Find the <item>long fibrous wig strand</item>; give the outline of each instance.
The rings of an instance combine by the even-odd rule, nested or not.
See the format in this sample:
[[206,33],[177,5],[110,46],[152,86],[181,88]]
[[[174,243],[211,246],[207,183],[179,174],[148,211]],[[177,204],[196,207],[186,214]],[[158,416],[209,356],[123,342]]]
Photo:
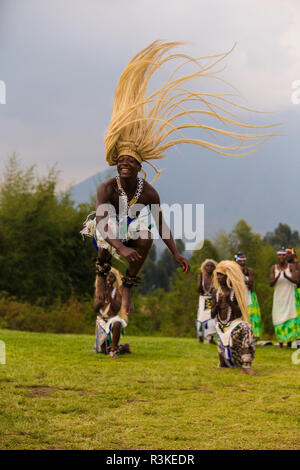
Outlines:
[[[184,54],[170,53],[170,50],[184,44],[179,42],[164,42],[157,40],[135,55],[130,61],[121,75],[116,89],[111,118],[105,139],[106,159],[110,165],[115,165],[123,147],[132,149],[139,157],[139,162],[164,158],[166,150],[175,145],[183,143],[192,143],[226,156],[239,157],[251,154],[273,136],[278,134],[274,132],[248,134],[220,128],[200,122],[196,119],[196,115],[202,115],[214,118],[224,125],[230,125],[248,129],[262,129],[271,128],[277,125],[255,125],[249,124],[237,118],[235,114],[224,107],[226,104],[243,111],[258,112],[247,107],[236,103],[232,100],[233,94],[206,93],[191,91],[181,86],[192,79],[207,77],[218,80],[230,86],[223,78],[216,76],[220,72],[213,69],[231,53],[233,49],[223,54],[194,58],[188,56]],[[150,79],[155,72],[168,62],[181,59],[181,62],[161,87],[147,96],[147,88]],[[187,128],[193,128],[205,130],[211,135],[220,135],[234,140],[231,144],[223,145],[199,138],[187,138],[180,131]],[[174,79],[176,73],[184,66],[190,63],[196,64],[197,68],[196,72]],[[204,105],[207,109],[201,109],[197,107],[188,110],[183,106],[189,102],[194,102]],[[188,123],[176,123],[176,120],[188,116],[192,122]],[[200,60],[213,60],[204,66],[200,65]],[[174,132],[178,137],[172,139]],[[244,145],[249,141],[251,145]],[[215,104],[214,99],[220,102]]]

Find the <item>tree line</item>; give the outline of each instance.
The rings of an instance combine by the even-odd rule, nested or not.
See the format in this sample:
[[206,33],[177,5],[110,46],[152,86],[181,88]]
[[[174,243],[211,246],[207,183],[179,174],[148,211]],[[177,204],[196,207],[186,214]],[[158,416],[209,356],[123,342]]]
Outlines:
[[[57,193],[58,172],[52,168],[46,176],[39,177],[36,167],[23,168],[15,155],[9,158],[1,179],[0,191],[0,327],[33,331],[39,331],[88,333],[93,331],[95,318],[92,307],[95,276],[94,260],[96,253],[91,240],[83,240],[79,232],[86,215],[95,208],[95,200],[77,206],[72,199],[71,192]],[[264,237],[253,232],[245,220],[240,220],[229,234],[221,230],[214,240],[205,239],[202,250],[195,250],[190,258],[191,272],[188,276],[183,275],[166,248],[159,258],[154,244],[141,272],[142,283],[134,293],[135,312],[130,318],[128,334],[160,334],[174,336],[193,335],[198,303],[196,280],[200,265],[208,257],[216,260],[231,259],[238,250],[247,255],[247,264],[254,269],[255,287],[262,313],[263,334],[270,337],[273,333],[271,314],[273,292],[269,285],[269,269],[276,261],[276,249],[281,246],[300,247],[300,234],[281,222],[273,232],[268,232]],[[113,262],[123,274],[126,269],[125,263]],[[176,240],[180,252],[184,252],[184,245],[181,240]]]

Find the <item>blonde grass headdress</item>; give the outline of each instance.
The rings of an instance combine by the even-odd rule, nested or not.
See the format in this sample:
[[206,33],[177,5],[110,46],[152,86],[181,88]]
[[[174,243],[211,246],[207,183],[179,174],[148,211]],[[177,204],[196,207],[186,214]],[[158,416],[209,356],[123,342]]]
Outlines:
[[205,268],[206,264],[210,262],[211,263],[213,263],[216,268],[217,262],[215,260],[211,259],[207,259],[201,264],[200,271],[201,271],[203,275],[204,274],[206,273],[206,269]]
[[[114,281],[113,286],[119,289],[122,285],[122,280],[120,272],[115,268],[113,267],[111,267],[110,272],[112,272],[115,276],[116,280]],[[96,275],[95,284],[95,288],[97,288],[97,285],[98,275]]]
[[249,323],[248,306],[247,301],[245,284],[244,277],[239,265],[233,261],[226,260],[217,264],[216,268],[213,275],[213,285],[216,290],[222,293],[222,289],[217,277],[217,273],[223,274],[227,276],[227,286],[234,291],[237,301],[242,313],[243,320]]
[[[252,153],[275,133],[259,134],[250,134],[226,129],[227,125],[239,127],[245,129],[260,129],[274,127],[270,125],[254,125],[248,124],[238,119],[233,112],[225,109],[228,105],[236,109],[257,112],[236,103],[230,98],[234,95],[226,93],[222,94],[203,92],[194,92],[185,88],[185,83],[192,79],[197,79],[207,77],[229,84],[217,75],[221,71],[214,69],[232,50],[226,53],[207,57],[195,58],[169,51],[184,43],[178,42],[164,42],[156,40],[132,58],[121,75],[115,93],[110,124],[109,124],[105,139],[106,162],[110,165],[116,165],[118,158],[122,155],[128,155],[134,157],[139,163],[146,162],[152,166],[157,174],[152,183],[159,177],[160,173],[148,160],[163,158],[167,149],[175,145],[183,143],[191,143],[213,151],[222,155],[239,157]],[[162,68],[166,63],[179,59],[179,63],[161,88],[147,95],[147,87],[154,72]],[[186,128],[195,128],[199,130],[204,130],[215,136],[220,135],[230,139],[229,145],[223,145],[198,138],[187,138],[180,131]],[[196,72],[176,78],[176,73],[186,64],[192,64],[196,66]],[[217,120],[224,125],[224,129],[197,121],[196,116],[212,118]],[[181,121],[187,117],[191,119],[189,123]],[[185,104],[194,105],[191,109],[185,108]],[[204,65],[199,64],[202,58]],[[176,132],[177,138],[173,137]]]
[[[116,280],[114,281],[113,286],[115,288],[120,292],[122,287],[122,278],[120,273],[116,268],[112,267],[111,266],[110,272],[112,272],[115,276]],[[119,316],[125,318],[128,316],[124,313],[124,309],[122,304],[120,309]],[[110,304],[111,306],[110,302],[106,307],[103,313],[105,316],[110,309]],[[97,283],[99,277],[96,275],[95,284],[95,288],[96,290],[98,286]]]
[[111,273],[112,271],[116,278],[115,284],[114,282],[114,287],[118,288],[119,289],[122,285],[122,280],[120,272],[115,268],[113,267],[111,267]]

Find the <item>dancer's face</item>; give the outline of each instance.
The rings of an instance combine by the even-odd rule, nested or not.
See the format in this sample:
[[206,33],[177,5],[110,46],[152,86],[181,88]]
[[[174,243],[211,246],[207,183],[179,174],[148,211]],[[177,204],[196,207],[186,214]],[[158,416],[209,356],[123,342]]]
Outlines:
[[278,254],[277,257],[279,264],[285,264],[287,257],[287,255],[285,254]]
[[246,259],[238,259],[237,262],[241,267],[245,267],[246,263]]
[[212,262],[208,262],[207,264],[206,262],[205,269],[208,274],[212,274],[215,268],[215,266]]
[[227,277],[228,276],[218,272],[217,274],[217,278],[220,285],[222,286],[226,286]]
[[135,177],[136,178],[139,171],[140,171],[141,167],[140,163],[134,158],[130,156],[126,155],[123,155],[118,158],[117,165],[117,169],[120,177],[125,178],[131,178]]
[[116,278],[113,272],[109,272],[107,276],[107,284],[108,286],[112,286],[116,279]]

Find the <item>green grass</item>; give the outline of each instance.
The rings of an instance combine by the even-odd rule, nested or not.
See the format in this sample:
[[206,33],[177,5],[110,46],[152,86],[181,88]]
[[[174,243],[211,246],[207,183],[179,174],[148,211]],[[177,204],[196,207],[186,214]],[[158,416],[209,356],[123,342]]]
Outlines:
[[196,339],[174,338],[126,337],[134,353],[115,360],[103,355],[89,353],[93,346],[93,337],[84,335],[61,335],[0,330],[0,339],[6,342],[7,356],[7,365],[0,365],[0,449],[231,449],[300,449],[299,416],[299,401],[300,365],[293,365],[291,361],[291,351],[286,349],[280,350],[273,347],[257,348],[254,369],[262,375],[258,377],[245,376],[239,370],[217,369],[217,358],[216,347],[212,345],[200,345]]

